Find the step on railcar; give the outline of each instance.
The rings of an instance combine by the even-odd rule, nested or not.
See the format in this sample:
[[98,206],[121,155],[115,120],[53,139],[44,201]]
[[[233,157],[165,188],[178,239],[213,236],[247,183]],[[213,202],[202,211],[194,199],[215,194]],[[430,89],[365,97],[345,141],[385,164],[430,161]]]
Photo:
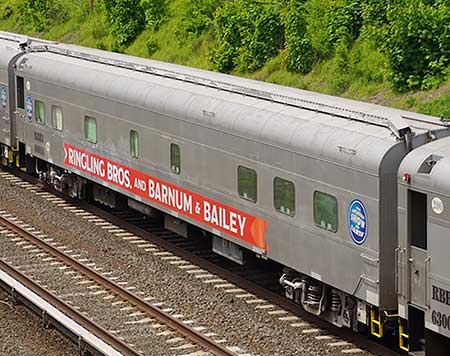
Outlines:
[[198,227],[212,242],[213,251],[244,265],[246,252],[275,261],[286,267],[280,281],[289,297],[307,310],[339,326],[369,333],[378,338],[395,337],[406,351],[409,346],[403,342],[409,337],[408,325],[396,313],[399,301],[396,288],[397,236],[397,181],[398,169],[404,157],[416,148],[449,135],[448,125],[438,118],[383,107],[175,65],[74,46],[28,39],[1,32],[0,51],[1,85],[6,87],[5,131],[0,134],[3,162],[16,164],[71,195],[89,197],[110,206],[126,203],[134,208],[149,214],[163,213],[165,226],[187,237],[192,225]]

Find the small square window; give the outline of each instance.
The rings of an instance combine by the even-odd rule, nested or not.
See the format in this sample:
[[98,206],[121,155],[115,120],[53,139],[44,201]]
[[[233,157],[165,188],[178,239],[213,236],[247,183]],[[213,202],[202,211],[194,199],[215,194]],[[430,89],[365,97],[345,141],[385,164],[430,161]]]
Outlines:
[[293,217],[295,214],[295,188],[294,183],[284,179],[277,177],[274,180],[274,206],[277,211],[283,214]]
[[241,198],[248,200],[252,202],[256,202],[257,198],[257,174],[255,170],[242,166],[238,166],[238,193]]
[[138,158],[139,154],[139,139],[138,132],[134,130],[130,130],[130,153],[133,158]]
[[85,137],[88,141],[92,143],[96,143],[97,141],[97,126],[96,119],[92,117],[88,116],[85,116],[85,123],[84,121],[85,127]]
[[52,106],[52,124],[53,128],[59,131],[62,131],[63,129],[63,111],[61,107],[57,106]]
[[45,119],[45,104],[42,102],[38,100],[35,100],[35,116],[36,122],[42,125],[45,125],[46,120]]
[[314,216],[315,224],[319,227],[326,230],[333,232],[337,232],[338,226],[338,203],[336,197],[322,192],[316,191],[314,194]]
[[171,168],[172,172],[178,175],[180,174],[181,170],[181,166],[180,147],[176,144],[172,143],[171,146]]

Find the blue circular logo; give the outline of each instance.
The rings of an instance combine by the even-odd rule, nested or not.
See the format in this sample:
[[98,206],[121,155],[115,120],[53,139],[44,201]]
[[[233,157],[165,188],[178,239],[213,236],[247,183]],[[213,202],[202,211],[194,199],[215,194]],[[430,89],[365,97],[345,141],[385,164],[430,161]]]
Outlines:
[[358,245],[363,245],[367,238],[368,229],[367,222],[367,212],[363,204],[360,200],[356,199],[351,202],[348,213],[349,224],[349,228],[350,234],[354,242]]
[[26,110],[29,122],[32,122],[33,118],[33,100],[31,96],[27,96],[26,99]]
[[1,85],[0,88],[0,93],[1,105],[3,109],[6,109],[7,105],[7,92],[6,87],[5,85]]

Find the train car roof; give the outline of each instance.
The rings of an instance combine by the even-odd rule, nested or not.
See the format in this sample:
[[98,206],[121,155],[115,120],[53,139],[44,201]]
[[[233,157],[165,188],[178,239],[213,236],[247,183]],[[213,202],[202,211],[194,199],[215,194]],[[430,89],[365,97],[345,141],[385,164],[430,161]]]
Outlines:
[[22,52],[23,53],[25,48],[32,45],[49,45],[51,44],[56,45],[56,42],[47,41],[39,39],[7,32],[0,31],[0,70],[6,70],[11,59],[16,55]]
[[9,62],[14,55],[21,52],[21,51],[18,46],[17,42],[13,42],[8,40],[2,39],[0,35],[0,70],[6,70],[8,66]]
[[432,192],[441,194],[450,197],[450,137],[446,137],[424,145],[411,152],[406,156],[399,169],[399,181],[402,182],[403,176],[407,172],[411,177],[410,186],[428,192]]
[[61,44],[60,47],[77,52],[82,52],[88,55],[103,57],[120,62],[124,62],[133,63],[137,65],[148,66],[155,69],[155,73],[159,69],[168,73],[178,74],[205,79],[220,86],[220,84],[228,84],[246,88],[250,94],[251,90],[260,91],[262,96],[267,96],[270,101],[270,94],[275,93],[280,97],[291,97],[300,100],[305,104],[308,102],[330,107],[342,107],[349,114],[353,111],[375,116],[385,117],[389,117],[394,120],[397,119],[406,121],[407,124],[414,124],[419,127],[421,122],[425,122],[432,126],[441,124],[440,119],[435,117],[360,101],[304,90],[256,80],[195,68],[143,58],[130,56],[128,55],[72,45]]
[[[449,132],[448,126],[438,118],[332,96],[196,69],[150,60],[69,45],[54,45],[26,54],[27,66],[21,66],[23,60],[18,60],[18,68],[29,75],[70,89],[88,93],[101,101],[107,99],[193,123],[253,140],[325,161],[376,175],[380,174],[381,161],[394,146],[399,146],[401,131],[408,127],[416,138],[429,132]],[[144,126],[149,120],[147,115],[144,122],[138,122]],[[115,117],[114,112],[104,112]],[[106,105],[101,110],[109,110]]]

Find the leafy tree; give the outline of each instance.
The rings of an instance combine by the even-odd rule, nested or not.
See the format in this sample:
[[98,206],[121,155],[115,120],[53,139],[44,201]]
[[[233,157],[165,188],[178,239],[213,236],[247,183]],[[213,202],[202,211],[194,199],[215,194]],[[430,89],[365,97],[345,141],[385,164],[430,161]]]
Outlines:
[[177,36],[182,43],[184,39],[194,36],[199,36],[204,32],[210,30],[213,25],[215,10],[223,4],[223,0],[186,0],[184,7],[183,14],[177,28]]
[[279,50],[284,47],[284,29],[279,12],[273,7],[266,6],[261,9],[256,6],[253,10],[251,21],[252,25],[251,27],[252,33],[248,33],[244,38],[244,45],[247,49],[248,54],[242,64],[244,70],[254,71],[260,68],[272,57],[278,54]]
[[305,4],[307,31],[311,44],[320,59],[326,59],[331,57],[334,53],[336,46],[342,41],[346,41],[347,45],[351,45],[359,36],[362,23],[360,0],[308,0]]
[[223,7],[217,9],[214,20],[214,27],[216,36],[217,44],[213,51],[212,58],[213,65],[216,70],[228,72],[238,67],[239,71],[252,71],[261,68],[267,60],[277,54],[284,44],[284,31],[281,19],[280,14],[276,7],[258,3],[249,3],[242,0],[237,0],[224,3]]
[[60,24],[67,20],[68,16],[67,12],[61,1],[55,0],[24,0],[20,6],[18,11],[21,15],[21,22],[26,25],[31,25],[34,31],[41,32],[51,25]]
[[309,72],[317,61],[331,58],[339,48],[341,55],[343,47],[348,50],[359,36],[362,25],[361,0],[289,0],[283,14],[283,18],[285,26],[286,48],[284,55],[284,61],[287,69],[296,72],[305,73]]
[[306,10],[305,12],[304,0],[291,0],[283,17],[285,29],[286,45],[285,61],[287,69],[294,72],[306,73],[310,71],[316,59],[316,54],[307,33]]
[[388,12],[389,27],[388,34],[384,48],[390,65],[391,78],[396,89],[401,91],[418,88],[426,89],[438,84],[445,74],[450,63],[450,9],[447,1],[427,1],[417,0],[411,1],[391,0]]
[[154,31],[157,31],[159,27],[165,20],[168,14],[168,0],[140,0],[140,5],[144,10],[146,23],[148,27]]
[[107,18],[111,25],[111,32],[115,39],[117,49],[129,43],[137,37],[145,27],[145,17],[143,9],[140,5],[140,0],[104,0],[104,8],[107,14]]
[[235,60],[238,55],[239,49],[242,44],[242,39],[245,28],[249,26],[247,17],[243,9],[243,3],[239,1],[231,1],[226,3],[216,11],[214,18],[214,27],[216,35],[216,39],[217,43],[212,52],[212,61],[214,69],[215,69],[221,72],[230,72],[235,66]]

